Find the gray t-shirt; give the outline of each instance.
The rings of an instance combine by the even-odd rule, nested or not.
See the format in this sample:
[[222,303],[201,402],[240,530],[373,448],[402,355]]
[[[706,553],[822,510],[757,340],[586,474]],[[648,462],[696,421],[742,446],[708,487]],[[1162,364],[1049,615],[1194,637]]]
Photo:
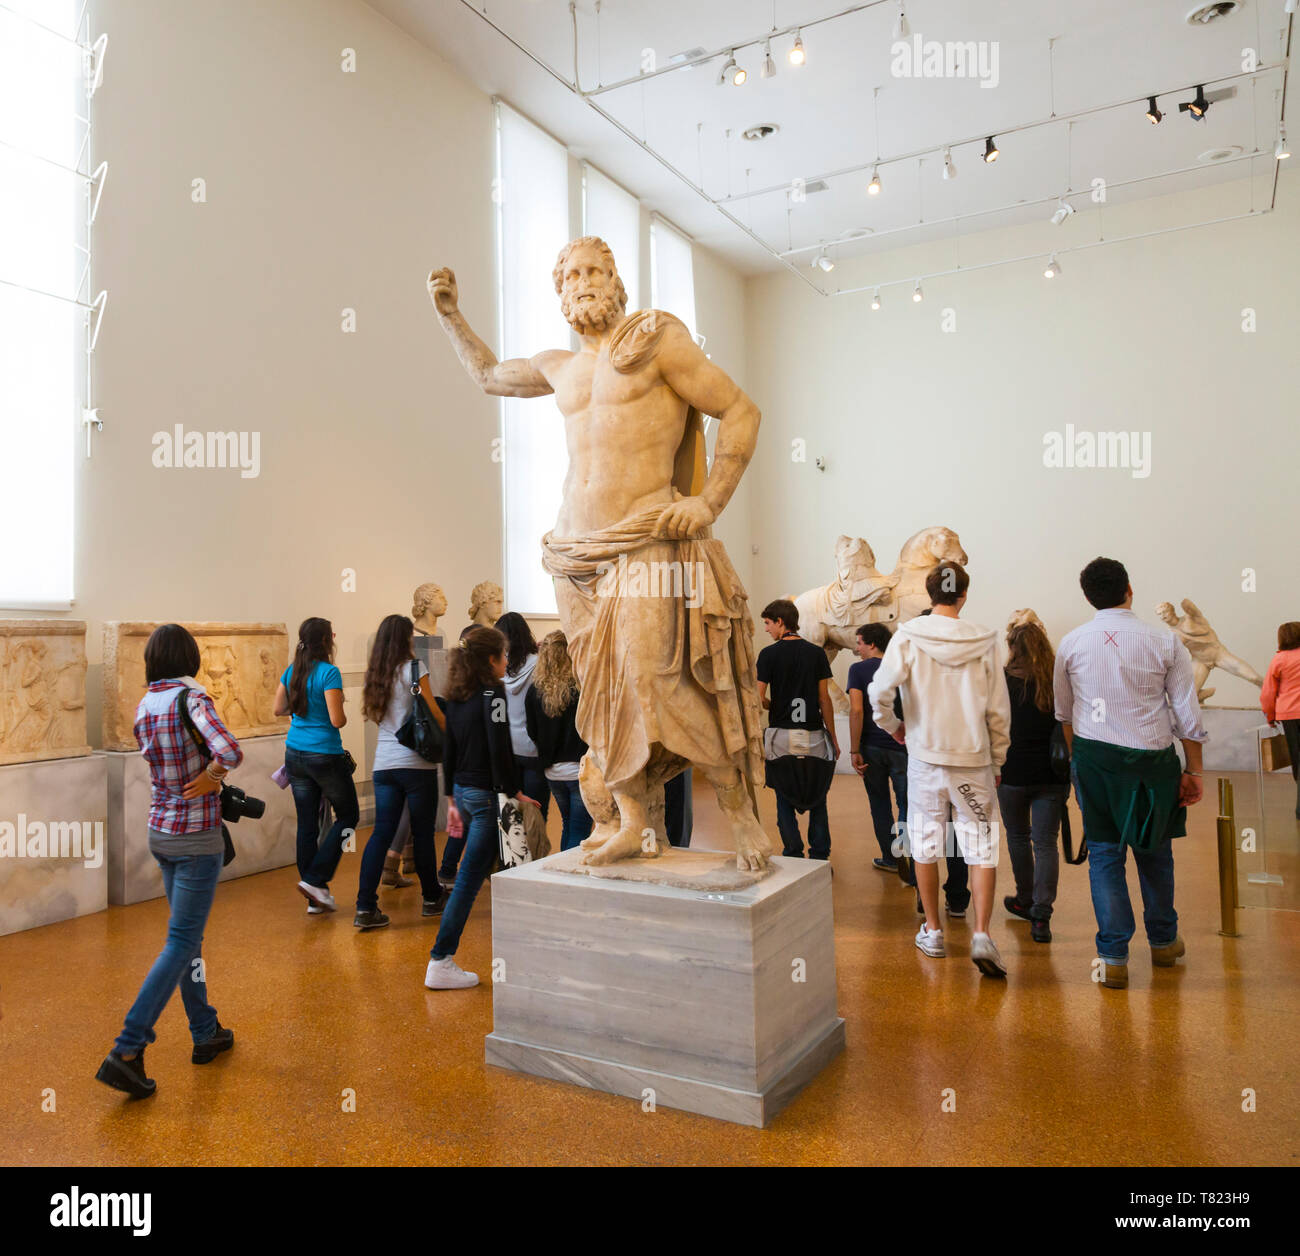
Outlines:
[[[419,754],[398,742],[395,735],[411,713],[413,698],[410,692],[411,660],[406,660],[400,665],[395,674],[392,692],[387,710],[378,725],[378,736],[371,773],[384,770],[415,769],[436,770],[437,765],[422,758]],[[416,661],[418,677],[429,675],[427,666],[421,661]]]

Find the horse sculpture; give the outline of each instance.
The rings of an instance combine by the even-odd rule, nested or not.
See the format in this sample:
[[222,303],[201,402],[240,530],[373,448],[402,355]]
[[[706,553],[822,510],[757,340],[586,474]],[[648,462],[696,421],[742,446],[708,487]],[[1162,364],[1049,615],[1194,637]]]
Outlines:
[[[904,543],[894,570],[886,576],[877,569],[874,552],[864,538],[838,537],[835,548],[838,576],[830,584],[806,591],[791,599],[799,612],[800,634],[809,641],[824,648],[832,664],[841,649],[852,649],[857,627],[867,623],[885,623],[893,630],[896,625],[918,615],[931,604],[924,585],[927,574],[942,561],[967,564],[967,556],[955,531],[937,525],[916,533]],[[842,713],[848,710],[847,697],[833,680],[829,686],[836,710]]]

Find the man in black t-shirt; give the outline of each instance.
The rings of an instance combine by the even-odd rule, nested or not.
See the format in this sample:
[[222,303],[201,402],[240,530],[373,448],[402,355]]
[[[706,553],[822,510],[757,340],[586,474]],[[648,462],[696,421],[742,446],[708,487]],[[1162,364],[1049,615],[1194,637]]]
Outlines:
[[770,716],[764,739],[766,782],[776,793],[778,826],[785,856],[803,858],[804,848],[796,816],[797,811],[809,811],[808,844],[811,858],[828,859],[831,839],[825,802],[839,751],[834,729],[834,716],[828,687],[832,672],[824,650],[797,636],[798,611],[790,600],[777,600],[762,611],[764,627],[774,642],[759,653],[756,666],[760,700]]

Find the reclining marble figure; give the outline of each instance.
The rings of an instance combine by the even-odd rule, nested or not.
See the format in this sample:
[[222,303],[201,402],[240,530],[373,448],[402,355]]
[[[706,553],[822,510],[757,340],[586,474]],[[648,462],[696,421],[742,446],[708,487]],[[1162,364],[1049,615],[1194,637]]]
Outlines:
[[[552,273],[563,314],[580,339],[581,348],[544,350],[529,358],[500,362],[459,313],[456,279],[449,269],[434,270],[427,286],[442,325],[470,376],[487,394],[525,398],[553,395],[564,418],[569,465],[555,529],[543,539],[543,564],[555,581],[558,608],[581,689],[576,727],[590,748],[580,771],[580,792],[597,825],[584,843],[583,861],[596,864],[664,852],[663,785],[692,763],[706,774],[730,823],[739,869],[765,868],[771,846],[755,816],[749,791],[761,765],[761,725],[748,597],[711,525],[729,501],[754,451],[760,415],[753,401],[702,352],[681,320],[656,309],[626,315],[627,298],[609,247],[597,237],[582,237],[564,246]],[[701,413],[719,420],[715,457],[705,476]]]

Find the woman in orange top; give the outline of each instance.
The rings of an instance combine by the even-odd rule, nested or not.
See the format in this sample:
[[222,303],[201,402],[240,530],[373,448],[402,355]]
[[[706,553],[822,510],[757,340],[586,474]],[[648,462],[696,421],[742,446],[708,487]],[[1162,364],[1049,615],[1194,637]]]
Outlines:
[[1269,665],[1261,692],[1261,707],[1269,723],[1281,723],[1290,754],[1293,777],[1298,783],[1296,817],[1300,820],[1300,622],[1291,621],[1280,625],[1278,631],[1278,651]]

